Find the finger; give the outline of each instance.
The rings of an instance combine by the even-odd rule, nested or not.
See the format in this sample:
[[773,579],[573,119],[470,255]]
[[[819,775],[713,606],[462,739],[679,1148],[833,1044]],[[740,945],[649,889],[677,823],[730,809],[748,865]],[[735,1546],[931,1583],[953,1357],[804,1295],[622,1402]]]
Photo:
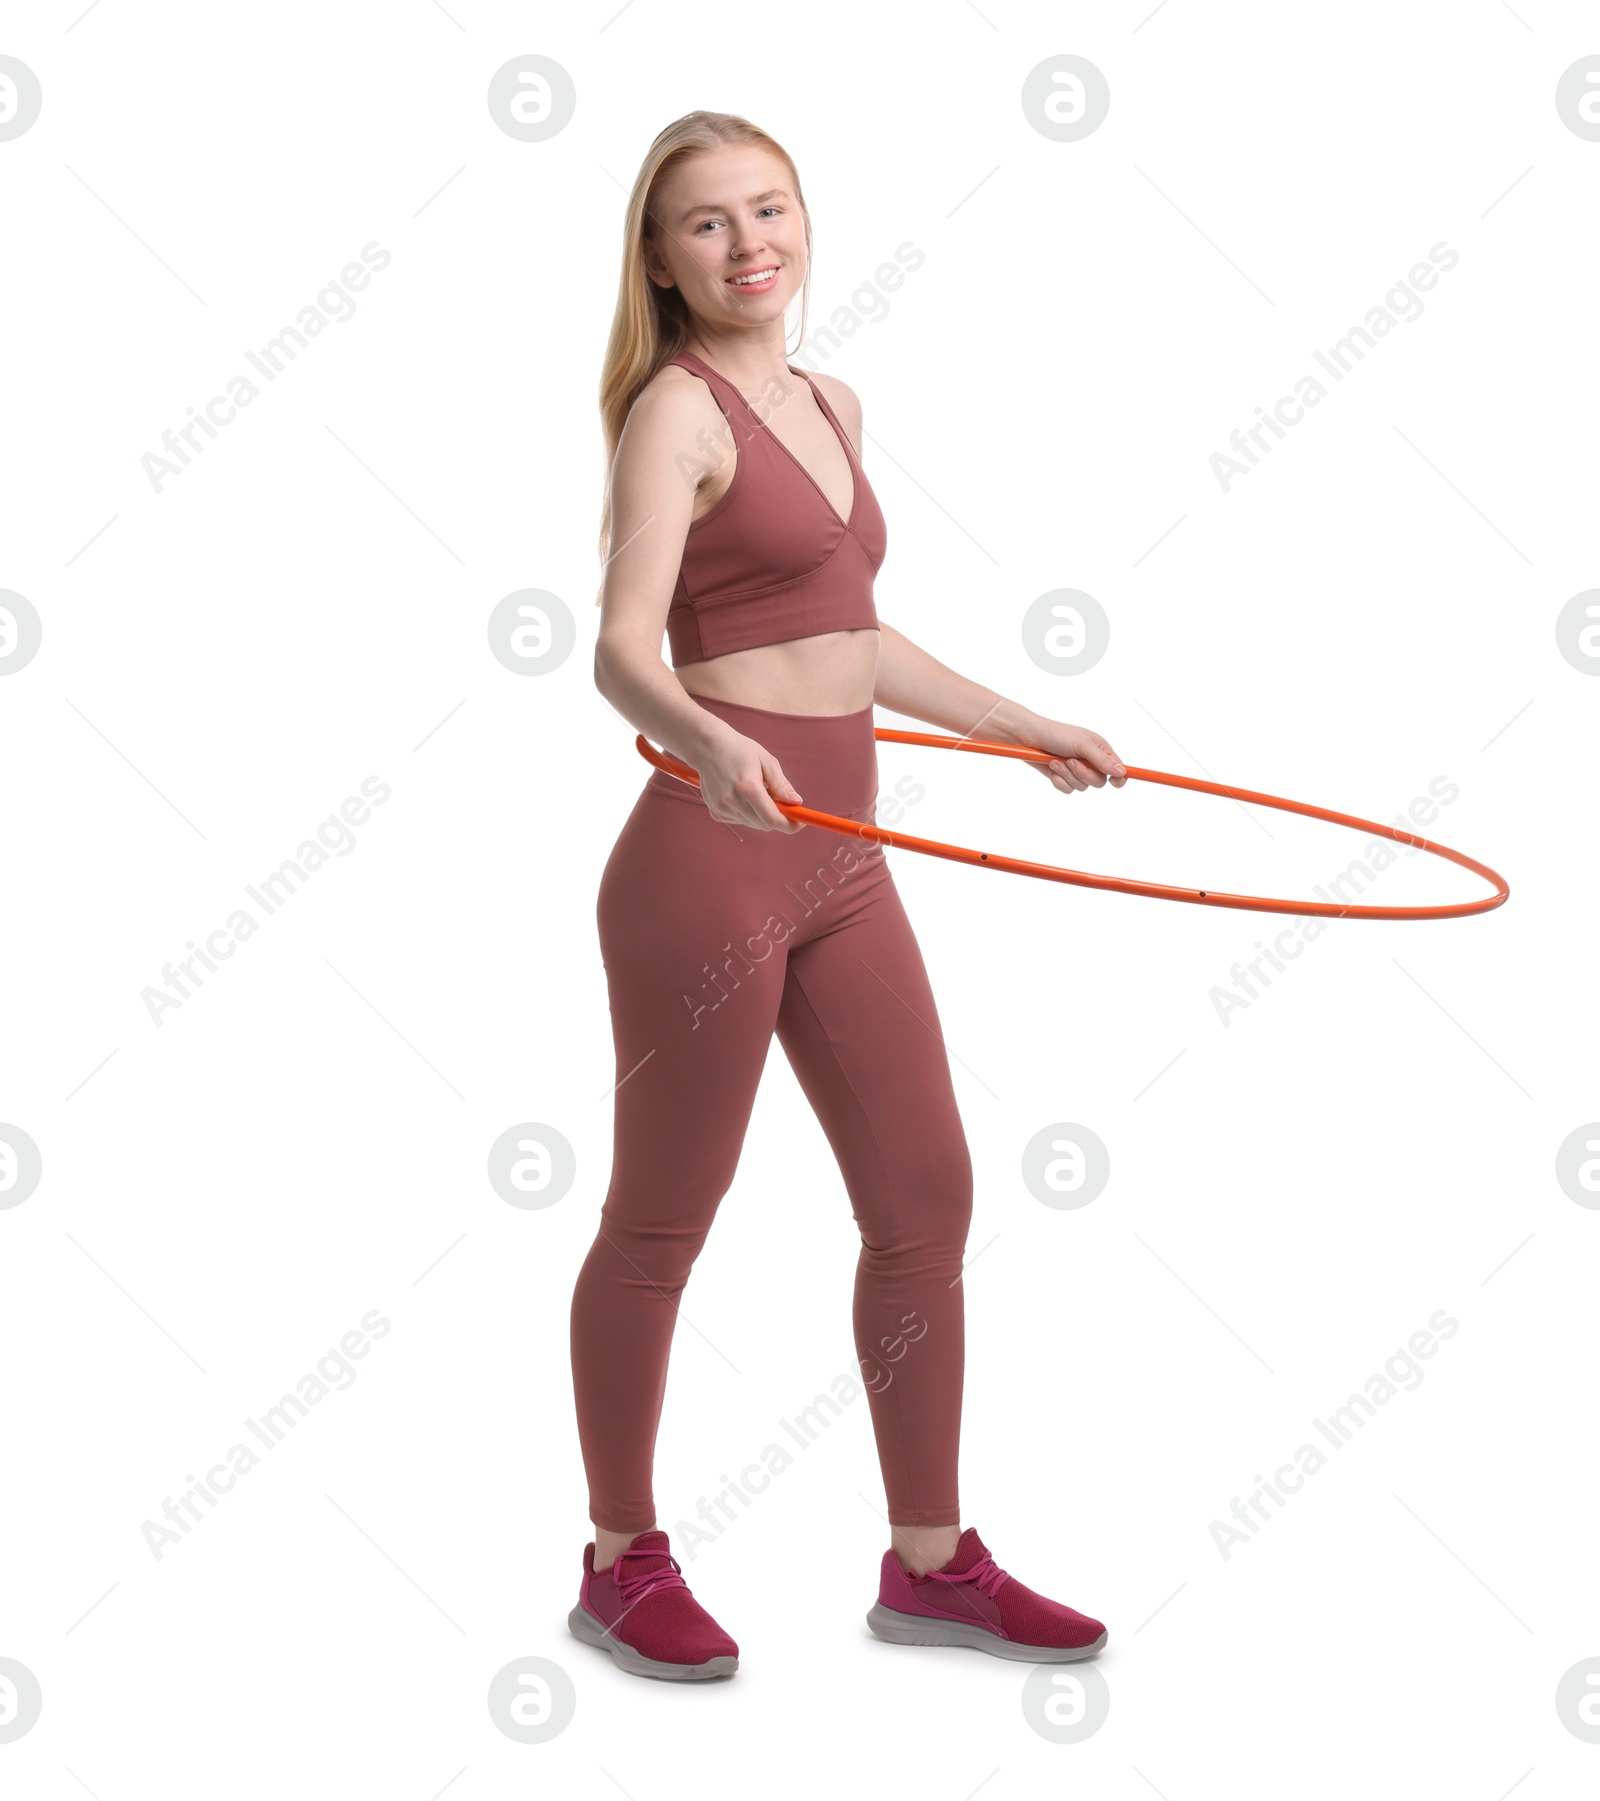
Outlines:
[[1092,763],[1082,758],[1070,758],[1067,764],[1072,773],[1089,786],[1100,787],[1105,784],[1106,776]]
[[1108,742],[1096,734],[1088,733],[1084,759],[1119,785],[1126,779],[1126,769]]
[[779,831],[791,831],[795,827],[769,802],[765,803],[769,810],[764,811],[760,802],[751,799],[726,817],[723,822],[738,830]]
[[738,826],[764,831],[792,832],[797,827],[777,807],[763,784],[760,788],[736,786],[729,797],[729,806],[734,812],[729,822]]
[[1083,791],[1087,784],[1072,769],[1069,762],[1054,760],[1046,767],[1053,783],[1061,792],[1072,793]]
[[713,817],[735,829],[766,829],[767,822],[761,817],[761,808],[765,795],[764,787],[758,790],[747,783],[736,780],[721,798],[720,808],[713,808]]
[[749,823],[759,829],[791,833],[800,828],[799,823],[790,820],[779,810],[768,793],[764,789],[760,795],[750,795],[746,802]]
[[762,769],[767,791],[761,798],[763,811],[770,810],[777,823],[772,827],[790,833],[804,829],[804,822],[791,820],[772,804],[773,798],[789,805],[803,804],[803,797],[784,774],[776,758],[765,755],[762,760]]
[[789,803],[799,803],[802,797],[785,775],[778,760],[769,754],[763,754],[761,761],[762,773],[768,787],[777,797]]

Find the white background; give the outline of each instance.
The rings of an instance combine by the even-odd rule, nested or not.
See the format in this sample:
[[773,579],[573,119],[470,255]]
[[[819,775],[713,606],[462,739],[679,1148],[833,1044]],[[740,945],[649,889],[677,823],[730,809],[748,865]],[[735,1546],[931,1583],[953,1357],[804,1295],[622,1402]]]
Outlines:
[[[1597,1215],[1561,1192],[1556,1147],[1600,1112],[1592,1048],[1596,685],[1557,653],[1556,614],[1595,580],[1594,210],[1600,151],[1557,118],[1559,74],[1600,47],[1592,8],[1550,0],[1414,5],[885,5],[763,12],[733,4],[208,6],[13,2],[0,40],[43,84],[40,120],[0,150],[7,381],[0,579],[42,616],[42,651],[0,689],[7,855],[0,1116],[40,1145],[41,1185],[0,1219],[6,1542],[0,1649],[40,1679],[44,1714],[0,1764],[28,1800],[231,1792],[430,1796],[804,1794],[848,1768],[853,1792],[996,1798],[1068,1783],[1110,1797],[1414,1791],[1485,1800],[1593,1793],[1600,1753],[1561,1727],[1555,1684],[1600,1647],[1593,1435]],[[743,1653],[733,1682],[686,1687],[631,1679],[566,1634],[588,1522],[571,1402],[567,1303],[609,1179],[612,1047],[593,908],[602,862],[648,770],[590,679],[601,459],[595,390],[616,287],[624,193],[654,132],[701,105],[752,117],[796,156],[816,230],[811,329],[852,307],[862,328],[823,360],[863,398],[866,466],[889,523],[879,614],[964,674],[1108,737],[1125,759],[1390,820],[1439,776],[1460,787],[1435,832],[1508,876],[1506,907],[1445,923],[1336,923],[1224,1027],[1211,995],[1276,920],[1023,880],[890,852],[933,977],[975,1162],[962,1503],[1003,1568],[1109,1623],[1107,1723],[1081,1744],[1052,1744],[1023,1715],[1025,1664],[877,1644],[865,1631],[887,1529],[864,1396],[685,1569]],[[737,1177],[683,1301],[656,1472],[670,1530],[850,1365],[854,1224],[821,1131],[775,1050]],[[1089,869],[1259,893],[1307,895],[1362,851],[1360,835],[1143,784],[1063,798],[1025,769],[885,745],[880,777],[925,785],[907,829]],[[373,1307],[393,1329],[288,1438],[158,1561],[140,1529]],[[1441,1307],[1460,1331],[1305,1489],[1225,1561],[1209,1529]],[[393,791],[330,864],[158,1027],[140,994],[375,774]],[[374,240],[393,261],[323,336],[158,494],[139,463]],[[1207,463],[1443,240],[1459,265],[1227,494]],[[1110,1149],[1107,1189],[1081,1211],[1042,1207],[1020,1179],[1022,1146],[1053,1122],[1086,1124]],[[556,1661],[577,1685],[573,1723],[542,1746],[513,1742],[485,1706],[494,1672],[527,1655]],[[1018,630],[1036,596],[1087,590],[1112,620],[1109,653],[1079,677],[1039,669]],[[493,71],[534,51],[571,72],[576,117],[544,143],[507,136],[485,104]],[[1025,75],[1065,51],[1105,72],[1111,112],[1088,139],[1055,143],[1023,116]],[[555,1206],[509,1207],[486,1179],[489,1145],[523,1121],[563,1133],[578,1173]],[[562,598],[578,638],[559,670],[519,676],[489,653],[490,610],[528,586]],[[1478,897],[1475,876],[1420,855],[1383,877],[1394,905]],[[927,258],[881,310],[862,284],[907,241]]]

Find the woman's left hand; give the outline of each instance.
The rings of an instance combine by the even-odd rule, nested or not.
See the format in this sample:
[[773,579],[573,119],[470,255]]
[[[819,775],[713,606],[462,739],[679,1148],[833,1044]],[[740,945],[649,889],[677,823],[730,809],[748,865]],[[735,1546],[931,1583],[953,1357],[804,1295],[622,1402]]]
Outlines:
[[1051,752],[1055,760],[1048,764],[1030,764],[1062,792],[1070,794],[1092,787],[1104,787],[1108,781],[1117,789],[1127,782],[1126,769],[1108,742],[1092,730],[1042,718],[1027,740],[1029,747]]

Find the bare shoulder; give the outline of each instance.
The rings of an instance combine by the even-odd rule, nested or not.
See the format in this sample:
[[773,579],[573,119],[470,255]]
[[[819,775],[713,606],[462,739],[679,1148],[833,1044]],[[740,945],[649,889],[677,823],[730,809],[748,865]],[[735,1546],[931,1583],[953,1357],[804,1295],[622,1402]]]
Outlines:
[[665,364],[645,384],[634,398],[626,417],[617,452],[619,466],[651,468],[683,458],[694,458],[707,430],[722,422],[716,400],[705,381],[681,365]]
[[675,422],[697,422],[707,405],[715,408],[715,401],[707,383],[693,372],[679,364],[668,363],[662,365],[638,393],[629,410],[628,419],[630,423],[637,417],[641,428],[669,427]]
[[708,510],[732,482],[733,456],[725,446],[726,423],[716,397],[705,380],[680,364],[664,364],[643,386],[631,404],[618,444],[614,466],[615,482],[641,498],[643,508],[653,516],[676,516],[681,501],[685,525]]
[[812,373],[812,377],[850,437],[859,449],[862,429],[862,405],[855,391],[839,377],[819,371]]

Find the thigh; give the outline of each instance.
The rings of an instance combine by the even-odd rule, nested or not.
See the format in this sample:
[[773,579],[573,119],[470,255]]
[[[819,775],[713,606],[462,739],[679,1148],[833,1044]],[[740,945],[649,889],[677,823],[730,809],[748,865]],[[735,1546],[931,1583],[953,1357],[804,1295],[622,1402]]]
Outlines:
[[613,1205],[650,1206],[669,1215],[720,1197],[732,1180],[776,1020],[785,974],[786,935],[767,930],[763,903],[771,854],[755,834],[739,834],[711,819],[696,795],[680,799],[647,785],[607,860],[595,911],[609,997],[615,1051]]
[[937,1008],[919,945],[886,864],[836,927],[791,951],[775,1032],[841,1166],[856,1217],[869,1241],[891,1229],[902,1234],[921,1197],[970,1195],[971,1163]]

